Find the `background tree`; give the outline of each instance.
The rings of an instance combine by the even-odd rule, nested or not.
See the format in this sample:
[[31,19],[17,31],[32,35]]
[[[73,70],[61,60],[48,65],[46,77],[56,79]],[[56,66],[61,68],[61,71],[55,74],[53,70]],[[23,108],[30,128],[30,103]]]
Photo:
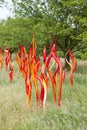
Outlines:
[[[12,0],[15,13],[15,15],[14,19],[9,19],[2,24],[1,27],[2,32],[3,32],[0,39],[1,40],[3,41],[3,45],[7,45],[6,44],[12,47],[13,45],[13,49],[16,45],[18,47],[19,44],[25,44],[26,47],[30,47],[29,46],[31,40],[32,34],[33,31],[35,33],[35,37],[38,45],[39,47],[38,51],[39,53],[42,52],[44,44],[47,48],[47,49],[49,53],[49,45],[53,42],[53,38],[56,38],[58,52],[61,52],[63,57],[64,57],[68,49],[70,49],[74,50],[74,51],[77,56],[77,57],[81,57],[86,58],[87,36],[87,1],[85,0],[73,0],[68,1],[64,0],[32,0]],[[6,43],[6,39],[8,40],[9,38],[5,38],[7,37],[11,37],[8,44]],[[5,31],[5,36],[4,40],[2,40],[4,33]],[[11,30],[7,34],[6,31],[6,30]],[[69,58],[67,54],[67,58],[69,61]],[[4,30],[2,29],[4,27],[5,28]]]
[[[45,26],[45,32],[46,34],[50,34],[54,36],[57,40],[57,44],[64,53],[70,48],[74,49],[75,48],[78,46],[82,47],[81,46],[83,41],[83,38],[82,38],[85,33],[86,36],[87,32],[87,21],[86,23],[87,17],[87,1],[85,0],[73,0],[68,1],[64,0],[41,0],[43,1],[39,0],[35,1],[29,0],[22,0],[21,2],[17,1],[14,0],[13,3],[14,1],[16,15],[23,18],[24,17],[30,18],[30,17],[34,18],[36,22]],[[84,39],[86,38],[85,36]]]
[[[14,18],[9,18],[6,20],[1,22],[0,27],[0,43],[3,48],[10,47],[12,50],[13,51],[17,50],[20,44],[25,45],[25,48],[26,46],[29,50],[29,43],[31,38],[30,37],[31,32],[30,23],[29,19],[23,19],[19,18],[21,19],[17,18],[13,19]],[[30,29],[27,28],[29,27]]]

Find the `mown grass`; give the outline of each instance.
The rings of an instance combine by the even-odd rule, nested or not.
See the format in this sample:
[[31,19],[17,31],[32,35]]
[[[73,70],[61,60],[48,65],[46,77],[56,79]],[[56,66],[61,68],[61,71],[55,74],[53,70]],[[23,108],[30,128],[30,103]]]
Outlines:
[[22,77],[15,69],[14,80],[12,84],[10,84],[8,74],[9,73],[5,71],[4,68],[0,71],[0,130],[86,130],[87,128],[87,63],[86,65],[79,62],[77,70],[74,76],[74,92],[71,88],[69,82],[69,72],[67,73],[65,83],[64,81],[63,88],[62,99],[61,106],[59,109],[57,106],[57,102],[55,105],[53,102],[53,97],[51,87],[50,89],[49,87],[47,100],[46,107],[43,111],[38,107],[37,108],[35,97],[35,92],[33,88],[33,92],[31,104],[31,107],[29,108],[27,104],[25,90],[24,82]]

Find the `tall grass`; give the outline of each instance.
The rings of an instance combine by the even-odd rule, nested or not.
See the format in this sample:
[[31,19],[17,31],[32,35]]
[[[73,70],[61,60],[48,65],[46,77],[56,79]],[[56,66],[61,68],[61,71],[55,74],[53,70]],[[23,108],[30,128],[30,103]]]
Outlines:
[[13,84],[10,84],[8,75],[8,71],[7,73],[4,68],[0,71],[0,130],[86,130],[87,128],[87,65],[78,63],[78,67],[77,70],[74,76],[74,92],[71,88],[69,82],[69,72],[67,73],[65,81],[63,85],[63,89],[61,106],[59,109],[57,106],[57,102],[55,105],[53,102],[53,97],[51,87],[49,88],[47,100],[46,107],[43,112],[38,106],[37,108],[35,97],[35,92],[33,88],[33,92],[31,104],[31,107],[29,108],[27,103],[25,91],[25,87],[23,79],[21,74],[16,71],[18,69],[15,69],[14,80],[12,83]]

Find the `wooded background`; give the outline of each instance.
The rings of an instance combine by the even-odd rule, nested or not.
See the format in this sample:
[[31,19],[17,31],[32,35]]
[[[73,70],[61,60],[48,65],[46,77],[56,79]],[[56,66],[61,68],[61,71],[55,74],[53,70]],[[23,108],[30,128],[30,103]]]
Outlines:
[[[53,39],[55,38],[57,43],[57,48],[59,56],[64,57],[68,49],[72,49],[75,53],[76,58],[86,59],[87,57],[87,0],[38,0],[12,0],[13,5],[12,6],[12,10],[14,14],[14,17],[9,17],[5,20],[0,19],[0,46],[1,48],[5,48],[9,47],[11,48],[11,52],[15,52],[17,51],[20,44],[24,45],[28,51],[32,38],[32,34],[34,31],[36,41],[37,43],[37,54],[41,56],[43,49],[45,45],[47,48],[48,54],[49,52],[49,45],[53,43]],[[1,9],[4,2],[5,4],[5,0],[1,0],[0,3],[0,7]]]

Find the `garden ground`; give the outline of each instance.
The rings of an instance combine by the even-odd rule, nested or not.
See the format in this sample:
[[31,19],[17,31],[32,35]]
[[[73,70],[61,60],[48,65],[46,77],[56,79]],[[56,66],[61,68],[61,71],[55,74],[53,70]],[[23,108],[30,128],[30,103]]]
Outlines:
[[76,72],[74,76],[74,92],[71,88],[69,82],[69,72],[67,73],[66,78],[63,84],[63,89],[61,106],[59,109],[56,102],[56,104],[53,103],[53,97],[51,87],[50,87],[48,91],[48,95],[47,99],[46,108],[42,111],[38,106],[37,108],[35,97],[35,92],[33,88],[33,92],[31,104],[31,107],[29,108],[27,103],[25,91],[25,87],[23,79],[20,73],[17,73],[17,67],[15,68],[14,81],[10,84],[8,75],[8,71],[7,73],[4,68],[1,70],[0,71],[0,130],[87,130],[87,61],[78,61],[78,66]]

